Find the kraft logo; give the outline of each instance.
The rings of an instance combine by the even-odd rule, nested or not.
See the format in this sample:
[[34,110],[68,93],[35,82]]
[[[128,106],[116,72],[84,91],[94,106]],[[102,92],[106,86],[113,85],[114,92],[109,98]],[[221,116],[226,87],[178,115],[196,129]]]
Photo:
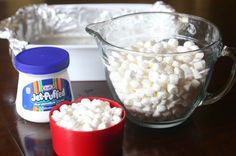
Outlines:
[[43,85],[43,90],[46,91],[52,90],[54,88],[53,85],[45,85],[44,87]]

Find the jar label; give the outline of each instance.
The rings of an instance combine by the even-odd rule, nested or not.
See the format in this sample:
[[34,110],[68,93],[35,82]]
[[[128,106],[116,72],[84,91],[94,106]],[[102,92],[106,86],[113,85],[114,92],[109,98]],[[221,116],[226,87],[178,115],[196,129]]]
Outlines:
[[27,110],[39,112],[38,111],[42,112],[45,111],[50,111],[52,107],[56,105],[58,103],[64,100],[69,100],[70,102],[72,98],[71,93],[69,82],[65,79],[58,78],[54,78],[52,79],[48,79],[37,81],[34,82],[27,85],[23,88],[23,96],[22,98],[23,108]]

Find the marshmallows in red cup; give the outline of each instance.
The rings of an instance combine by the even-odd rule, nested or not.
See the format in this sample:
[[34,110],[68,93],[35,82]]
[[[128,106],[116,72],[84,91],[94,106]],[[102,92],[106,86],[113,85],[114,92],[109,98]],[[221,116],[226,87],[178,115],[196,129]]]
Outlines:
[[50,115],[50,124],[52,136],[53,147],[56,153],[61,156],[74,156],[72,155],[81,156],[110,156],[115,155],[121,151],[122,147],[123,129],[124,125],[125,113],[124,109],[117,103],[111,100],[103,98],[97,97],[84,97],[76,100],[72,103],[68,101],[64,101],[57,105],[51,110]]

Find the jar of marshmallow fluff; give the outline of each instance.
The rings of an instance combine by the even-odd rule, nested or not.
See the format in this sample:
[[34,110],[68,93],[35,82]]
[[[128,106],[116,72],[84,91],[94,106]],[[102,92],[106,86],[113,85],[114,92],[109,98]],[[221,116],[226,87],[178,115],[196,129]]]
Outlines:
[[15,68],[18,70],[19,74],[17,93],[16,102],[16,110],[19,115],[26,120],[33,122],[44,123],[49,121],[49,113],[53,106],[64,100],[72,101],[72,94],[70,80],[68,75],[67,68],[69,64],[69,55],[67,51],[63,49],[54,47],[36,47],[38,48],[27,49],[16,55],[15,60]]

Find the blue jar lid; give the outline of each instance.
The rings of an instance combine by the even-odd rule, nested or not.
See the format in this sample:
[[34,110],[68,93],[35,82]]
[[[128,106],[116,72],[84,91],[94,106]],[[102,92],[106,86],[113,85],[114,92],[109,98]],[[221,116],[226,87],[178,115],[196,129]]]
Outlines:
[[24,73],[34,74],[38,75],[43,74],[49,74],[53,73],[58,72],[68,67],[69,63],[69,55],[67,51],[63,49],[54,47],[39,47],[35,48],[27,49],[18,54],[15,58],[15,65],[16,69]]

